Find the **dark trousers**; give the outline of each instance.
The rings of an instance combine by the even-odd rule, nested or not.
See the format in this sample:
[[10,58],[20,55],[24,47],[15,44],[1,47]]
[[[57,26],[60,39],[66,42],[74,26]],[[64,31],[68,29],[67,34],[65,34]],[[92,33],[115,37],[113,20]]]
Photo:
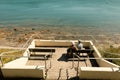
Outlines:
[[76,53],[76,49],[68,48],[67,51],[67,56],[69,57],[73,57],[73,53]]

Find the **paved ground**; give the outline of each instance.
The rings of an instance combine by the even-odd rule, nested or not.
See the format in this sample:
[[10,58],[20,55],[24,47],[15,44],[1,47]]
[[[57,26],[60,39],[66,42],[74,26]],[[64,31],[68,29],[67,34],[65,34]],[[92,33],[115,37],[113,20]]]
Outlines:
[[[47,78],[46,76],[47,80],[55,79],[53,80],[59,80],[63,79],[61,80],[71,79],[75,77],[77,77],[78,73],[77,75],[77,71],[78,61],[74,61],[74,64],[73,61],[69,61],[66,55],[66,52],[67,48],[56,48],[55,47],[56,51],[53,55],[51,59],[50,57],[50,59],[46,61],[47,65],[47,70],[48,68],[47,74]],[[45,61],[41,60],[30,60],[25,64],[28,65],[43,65],[43,66],[45,65]],[[89,60],[85,60],[87,61],[79,61],[79,65],[80,67],[85,66],[92,66]],[[51,69],[50,66],[50,60],[51,62]]]

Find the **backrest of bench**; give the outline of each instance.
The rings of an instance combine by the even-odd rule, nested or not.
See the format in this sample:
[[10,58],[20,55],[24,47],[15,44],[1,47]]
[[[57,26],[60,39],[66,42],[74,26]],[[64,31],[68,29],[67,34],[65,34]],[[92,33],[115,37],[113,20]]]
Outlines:
[[95,51],[91,49],[86,49],[84,50],[78,50],[78,53],[93,53]]
[[32,52],[55,52],[55,49],[46,49],[34,48],[29,48],[29,51]]

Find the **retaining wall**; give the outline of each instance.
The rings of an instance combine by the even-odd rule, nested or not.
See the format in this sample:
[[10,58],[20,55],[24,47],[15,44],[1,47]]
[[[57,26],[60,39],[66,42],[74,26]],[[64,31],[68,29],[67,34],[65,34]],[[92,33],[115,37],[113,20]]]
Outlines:
[[102,80],[100,79],[109,80],[119,80],[120,78],[120,72],[119,68],[115,68],[105,67],[81,67],[80,70],[80,74],[79,75],[81,79],[94,79],[99,80],[97,79]]

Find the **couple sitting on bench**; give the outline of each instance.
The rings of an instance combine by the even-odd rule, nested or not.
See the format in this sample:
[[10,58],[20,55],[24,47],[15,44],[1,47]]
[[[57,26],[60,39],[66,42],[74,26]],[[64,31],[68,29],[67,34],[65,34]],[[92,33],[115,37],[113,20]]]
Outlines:
[[67,50],[67,56],[69,57],[73,57],[73,53],[76,53],[77,55],[77,51],[83,49],[83,43],[82,45],[81,40],[78,40],[78,42],[76,46],[74,42],[72,42],[72,44]]

